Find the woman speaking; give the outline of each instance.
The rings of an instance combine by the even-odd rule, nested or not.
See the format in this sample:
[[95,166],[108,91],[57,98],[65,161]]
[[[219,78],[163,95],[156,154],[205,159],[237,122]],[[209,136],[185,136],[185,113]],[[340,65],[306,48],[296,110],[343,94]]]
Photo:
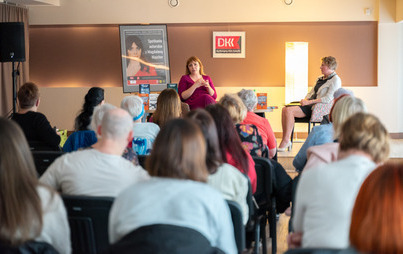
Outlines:
[[216,102],[217,94],[214,86],[210,77],[204,74],[203,66],[199,58],[192,56],[187,60],[186,67],[186,74],[181,77],[179,84],[178,91],[182,101],[188,104],[191,109],[199,108],[203,108],[208,105]]

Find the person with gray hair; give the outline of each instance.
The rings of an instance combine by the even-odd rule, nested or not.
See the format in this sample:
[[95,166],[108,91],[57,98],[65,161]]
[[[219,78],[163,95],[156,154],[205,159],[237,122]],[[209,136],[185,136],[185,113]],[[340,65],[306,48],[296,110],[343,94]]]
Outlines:
[[238,94],[238,95],[242,100],[246,107],[248,112],[245,118],[241,123],[244,124],[252,124],[256,126],[262,138],[263,144],[268,147],[269,158],[273,158],[276,154],[276,147],[277,145],[274,133],[268,120],[265,118],[259,116],[253,112],[256,107],[257,103],[257,97],[255,93],[251,90],[242,89]]
[[94,112],[92,116],[90,126],[93,131],[97,132],[98,127],[101,126],[102,120],[105,113],[110,110],[115,108],[117,107],[113,105],[108,103],[104,103],[104,104],[96,106],[94,109]]
[[[325,144],[332,143],[337,137],[334,132],[336,125],[345,121],[347,117],[357,112],[366,112],[366,108],[364,102],[359,99],[354,97],[353,93],[349,90],[343,88],[339,88],[334,94],[335,101],[332,108],[331,112],[332,116],[331,115],[332,121],[328,124],[324,124],[317,126],[313,127],[311,131],[306,140],[299,151],[295,157],[293,161],[293,165],[298,172],[302,171],[306,165],[307,161],[307,152],[310,147],[319,146]],[[342,97],[349,96],[350,99],[344,99],[344,102],[338,104]],[[336,107],[338,112],[333,112]]]
[[129,145],[128,149],[132,149],[138,155],[148,155],[152,149],[153,143],[161,128],[157,124],[150,122],[142,122],[142,119],[145,114],[144,106],[143,101],[139,96],[127,96],[123,98],[121,104],[121,108],[125,110],[130,114],[133,119],[133,140]]
[[100,196],[109,196],[114,197],[118,195],[123,189],[136,182],[149,179],[148,173],[141,166],[135,166],[129,161],[123,158],[122,155],[127,145],[132,139],[132,129],[133,125],[131,117],[124,109],[115,108],[106,111],[102,119],[101,125],[97,129],[98,135],[102,137],[92,147],[93,149],[82,150],[66,154],[55,160],[40,179],[42,183],[47,184],[64,194],[73,195]]
[[91,121],[89,125],[89,130],[84,130],[76,131],[70,135],[63,146],[63,152],[70,152],[85,148],[90,147],[97,142],[99,137],[97,134],[97,129],[101,124],[102,118],[105,112],[111,109],[116,108],[115,106],[107,103],[102,103],[97,106],[93,109],[93,113],[91,117]]

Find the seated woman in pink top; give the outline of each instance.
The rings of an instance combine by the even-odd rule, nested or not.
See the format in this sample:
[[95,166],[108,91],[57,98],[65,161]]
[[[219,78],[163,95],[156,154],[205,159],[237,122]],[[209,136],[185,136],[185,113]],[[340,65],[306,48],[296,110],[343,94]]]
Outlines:
[[222,156],[224,162],[230,164],[249,177],[252,187],[252,192],[255,193],[257,184],[257,179],[254,160],[250,154],[246,152],[242,146],[240,138],[235,128],[228,110],[219,104],[206,106],[206,110],[210,113],[213,118],[217,128],[218,140]]
[[204,74],[203,66],[199,58],[192,56],[187,60],[186,67],[186,75],[183,75],[179,81],[178,92],[181,98],[181,100],[189,105],[190,109],[203,108],[210,104],[216,103],[217,94],[214,86],[210,77]]

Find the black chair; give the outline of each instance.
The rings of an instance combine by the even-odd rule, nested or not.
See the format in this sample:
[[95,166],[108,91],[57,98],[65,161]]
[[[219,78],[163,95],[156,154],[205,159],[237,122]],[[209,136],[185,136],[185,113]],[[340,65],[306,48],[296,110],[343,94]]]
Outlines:
[[168,253],[171,254],[186,254],[190,253],[195,254],[220,254],[225,253],[218,248],[212,247],[208,239],[201,233],[193,229],[174,225],[160,224],[153,224],[155,225],[144,226],[136,229],[111,246],[105,254],[164,254]]
[[253,254],[258,254],[259,252],[259,243],[261,239],[261,235],[260,231],[262,218],[265,217],[263,214],[258,214],[257,211],[259,208],[253,195],[252,190],[251,183],[248,177],[248,185],[247,202],[249,209],[249,216],[248,221],[245,228],[246,233],[247,247],[249,249],[252,247],[251,244],[254,240],[255,244],[253,250]]
[[340,252],[341,250],[341,249],[323,248],[298,248],[296,249],[291,249],[285,252],[285,254],[335,254]]
[[43,142],[39,141],[34,141],[30,140],[32,141],[28,141],[29,146],[31,151],[61,151],[61,148],[58,146],[53,147]]
[[64,152],[60,151],[37,151],[33,150],[32,152],[31,150],[34,160],[34,161],[39,178],[55,160],[55,159],[64,154]]
[[71,237],[73,254],[82,253],[92,254],[99,253],[107,249],[109,245],[108,226],[109,213],[114,199],[113,197],[96,197],[63,195],[62,197],[67,210],[69,223],[71,232]]
[[[314,127],[316,124],[320,124],[322,122],[312,122],[310,118],[311,117],[307,118],[309,117],[305,117],[301,118],[294,118],[295,123],[308,123],[308,136],[311,130],[311,123]],[[293,141],[294,131],[294,127],[293,127],[290,140],[291,140],[292,143]]]
[[53,246],[48,243],[44,242],[32,241],[28,241],[18,246],[11,246],[4,244],[0,242],[0,253],[5,254],[59,254],[59,253]]
[[137,155],[140,166],[142,166],[145,170],[145,167],[146,161],[149,156],[150,155]]
[[237,202],[229,200],[227,200],[227,203],[229,207],[231,213],[232,223],[233,221],[234,232],[236,243],[238,249],[238,253],[242,253],[245,250],[246,246],[245,228],[243,224],[243,216],[242,211],[240,206]]
[[257,176],[257,189],[254,195],[254,199],[255,199],[258,207],[255,213],[255,216],[260,216],[263,218],[261,220],[260,237],[262,240],[263,254],[267,253],[266,233],[266,229],[267,219],[269,222],[270,236],[272,240],[272,253],[276,253],[277,247],[276,224],[276,200],[274,194],[273,188],[275,184],[274,171],[273,165],[269,159],[260,157],[253,157],[255,164],[255,168]]

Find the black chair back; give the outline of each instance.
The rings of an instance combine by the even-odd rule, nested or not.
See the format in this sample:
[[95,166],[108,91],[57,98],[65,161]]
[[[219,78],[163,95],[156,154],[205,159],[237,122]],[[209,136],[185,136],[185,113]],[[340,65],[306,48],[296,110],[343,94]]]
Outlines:
[[73,254],[82,253],[95,254],[106,250],[109,245],[108,228],[109,213],[114,199],[113,197],[96,197],[63,195],[62,197],[67,210],[69,223],[71,232],[71,237]]
[[[285,254],[335,254],[341,252],[341,249],[323,248],[299,248],[295,249],[291,249],[285,252]],[[356,253],[354,252],[348,252],[351,253]]]
[[55,159],[64,154],[64,152],[60,151],[37,151],[33,150],[32,152],[31,150],[34,160],[34,161],[39,178],[55,160]]
[[227,203],[229,207],[233,224],[234,230],[235,239],[238,251],[238,253],[242,253],[245,249],[246,247],[246,243],[245,228],[243,224],[243,216],[242,211],[240,206],[237,202],[229,200],[227,200]]
[[272,240],[272,253],[276,253],[277,248],[276,225],[276,202],[273,189],[274,190],[273,186],[275,185],[274,168],[270,160],[270,159],[259,157],[253,157],[255,163],[255,167],[257,178],[257,188],[254,197],[259,208],[256,210],[257,216],[263,216],[261,223],[261,227],[260,231],[261,235],[263,249],[263,253],[266,254],[267,250],[266,241],[266,235],[265,231],[266,221],[269,221],[270,232],[270,236]]
[[5,254],[59,254],[59,253],[53,246],[48,243],[44,242],[32,241],[28,241],[18,246],[9,246],[2,243],[0,243],[0,253]]
[[208,239],[199,232],[193,229],[174,225],[160,224],[153,224],[155,225],[144,226],[136,229],[111,246],[105,254],[161,254],[186,254],[190,253],[195,254],[220,254],[225,253],[218,248],[212,247]]
[[146,161],[149,156],[150,155],[137,155],[140,166],[142,166],[145,170],[145,167]]

